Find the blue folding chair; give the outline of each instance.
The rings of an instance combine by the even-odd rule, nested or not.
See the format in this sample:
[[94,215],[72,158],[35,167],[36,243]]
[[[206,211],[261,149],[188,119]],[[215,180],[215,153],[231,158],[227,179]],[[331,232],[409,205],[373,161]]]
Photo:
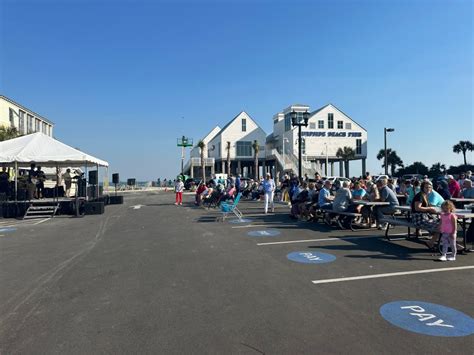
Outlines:
[[229,204],[225,202],[221,203],[221,211],[223,215],[222,220],[223,222],[227,216],[231,213],[232,213],[240,220],[242,219],[243,215],[241,211],[237,208],[237,206],[240,200],[242,194],[238,193],[234,200],[233,204]]

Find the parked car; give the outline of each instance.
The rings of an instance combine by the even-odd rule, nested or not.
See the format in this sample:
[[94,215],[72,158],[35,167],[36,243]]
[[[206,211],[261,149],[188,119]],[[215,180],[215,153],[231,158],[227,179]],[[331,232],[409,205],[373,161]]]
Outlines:
[[187,178],[184,183],[184,187],[186,190],[190,190],[195,186],[199,185],[201,179],[197,178]]
[[327,180],[331,181],[333,187],[332,188],[333,190],[337,190],[338,189],[342,186],[342,182],[345,181],[351,182],[352,181],[348,178],[344,177],[332,176],[328,176],[330,177],[325,177],[321,178],[325,181]]
[[423,180],[423,175],[419,174],[406,174],[401,177],[402,181],[411,180]]

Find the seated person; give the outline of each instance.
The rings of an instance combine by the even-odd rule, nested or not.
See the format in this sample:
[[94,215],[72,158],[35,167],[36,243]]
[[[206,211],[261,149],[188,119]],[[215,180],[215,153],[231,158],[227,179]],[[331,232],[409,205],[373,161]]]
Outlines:
[[381,178],[377,183],[377,187],[380,193],[380,202],[387,202],[390,204],[387,206],[375,206],[374,210],[377,223],[380,230],[386,228],[386,223],[382,224],[380,221],[384,216],[384,214],[392,214],[396,211],[394,207],[400,205],[396,195],[394,191],[387,186],[387,179]]
[[196,191],[195,200],[195,205],[200,206],[201,204],[204,193],[207,189],[207,186],[203,183],[205,182],[201,182],[198,187]]
[[472,181],[468,179],[465,179],[463,183],[462,197],[465,198],[473,199],[474,197],[474,189]]
[[318,204],[320,209],[327,210],[331,210],[332,208],[332,204],[333,198],[331,195],[331,189],[332,185],[330,181],[326,180],[324,184],[324,187],[320,190],[318,200]]
[[451,198],[451,195],[449,191],[448,184],[445,180],[440,180],[438,183],[436,190],[441,196],[443,199],[447,200]]
[[[352,199],[355,200],[363,200],[364,198],[367,194],[366,190],[363,189],[359,181],[357,181],[354,183],[354,187],[352,193]],[[355,211],[358,213],[362,213],[361,212],[363,205],[356,205],[355,207]]]

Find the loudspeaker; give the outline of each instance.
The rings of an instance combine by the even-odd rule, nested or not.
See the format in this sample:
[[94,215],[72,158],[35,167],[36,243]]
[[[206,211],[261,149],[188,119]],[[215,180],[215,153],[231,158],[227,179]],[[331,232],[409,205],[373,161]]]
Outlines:
[[111,195],[109,198],[109,204],[123,204],[124,200],[123,202],[123,196],[115,196]]
[[134,178],[131,178],[127,179],[127,185],[130,186],[135,186],[136,184],[136,179]]
[[85,205],[85,214],[88,215],[92,215],[103,214],[104,212],[104,203],[102,202],[86,202]]
[[89,184],[94,185],[98,185],[98,171],[96,170],[91,170],[93,171],[89,171]]
[[78,193],[78,197],[86,197],[86,180],[83,178],[79,178],[77,181]]
[[119,184],[120,180],[119,182],[119,173],[116,173],[112,174],[112,180],[113,184]]

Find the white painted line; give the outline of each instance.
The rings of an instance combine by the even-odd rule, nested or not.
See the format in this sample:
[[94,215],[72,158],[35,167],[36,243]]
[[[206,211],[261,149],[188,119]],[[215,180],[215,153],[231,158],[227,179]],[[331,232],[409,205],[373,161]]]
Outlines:
[[243,228],[262,227],[273,228],[284,227],[298,227],[298,225],[294,224],[275,224],[277,225],[267,224],[262,225],[254,224],[248,224],[250,225],[237,226],[233,226],[230,228]]
[[335,238],[315,239],[297,240],[289,241],[271,242],[261,243],[257,243],[257,246],[272,245],[284,244],[301,243],[311,242],[328,241],[334,241],[343,240],[341,241],[347,240],[358,239],[381,238],[377,236],[368,236],[366,237],[362,236],[360,237],[349,237],[341,238],[333,237]]
[[45,222],[51,218],[47,218],[42,220],[41,220],[35,223],[34,224],[34,225],[38,225]]
[[409,275],[418,274],[431,273],[449,271],[454,271],[470,269],[474,269],[474,266],[463,266],[461,267],[444,268],[432,269],[428,269],[413,271],[400,272],[380,274],[371,275],[367,275],[352,277],[348,277],[331,279],[315,280],[311,282],[314,284],[319,284],[340,282],[357,280],[377,278],[381,278],[388,277]]

